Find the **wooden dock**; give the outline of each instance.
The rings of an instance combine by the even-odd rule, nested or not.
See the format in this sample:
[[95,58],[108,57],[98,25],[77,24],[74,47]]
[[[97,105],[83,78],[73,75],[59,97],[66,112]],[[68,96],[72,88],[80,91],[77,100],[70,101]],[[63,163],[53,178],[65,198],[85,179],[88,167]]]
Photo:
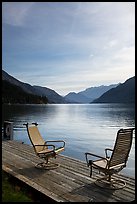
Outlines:
[[125,180],[127,184],[125,188],[118,190],[113,190],[103,189],[95,185],[94,182],[96,178],[102,176],[97,172],[93,171],[93,178],[89,178],[89,169],[86,164],[86,163],[60,154],[53,161],[57,162],[61,165],[57,169],[51,170],[43,170],[35,168],[36,163],[40,162],[40,158],[36,156],[32,147],[32,146],[27,145],[20,142],[8,140],[6,141],[2,141],[2,169],[33,188],[45,195],[54,201],[59,202],[130,202],[135,200],[135,179],[124,176],[120,174],[115,176]]

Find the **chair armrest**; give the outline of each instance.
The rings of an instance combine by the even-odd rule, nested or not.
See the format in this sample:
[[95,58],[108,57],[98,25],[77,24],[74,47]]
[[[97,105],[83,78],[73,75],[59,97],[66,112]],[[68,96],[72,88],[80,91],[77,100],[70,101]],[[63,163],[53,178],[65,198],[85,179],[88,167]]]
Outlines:
[[63,147],[65,146],[65,141],[63,140],[50,140],[45,142],[47,143],[46,144],[49,142],[51,143],[53,142],[57,143],[60,142],[64,143],[63,144],[62,148]]
[[104,159],[107,161],[107,158],[101,156],[91,153],[87,153],[89,152],[85,153],[87,165],[89,166],[90,164],[89,160],[90,161],[88,158],[88,155],[91,156],[99,158]]
[[109,158],[108,154],[108,150],[109,151],[113,152],[113,149],[107,148],[105,150],[106,158]]
[[50,144],[48,145],[49,144],[46,144],[42,145],[34,145],[35,147],[40,146],[42,146],[44,149],[45,146],[48,147],[50,146],[54,148],[52,149],[55,150],[55,145]]

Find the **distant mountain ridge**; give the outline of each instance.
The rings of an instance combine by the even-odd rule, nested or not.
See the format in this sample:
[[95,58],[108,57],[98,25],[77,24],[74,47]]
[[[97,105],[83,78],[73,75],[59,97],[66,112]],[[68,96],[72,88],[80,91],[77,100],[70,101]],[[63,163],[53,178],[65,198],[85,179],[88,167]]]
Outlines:
[[39,94],[43,96],[46,96],[48,99],[50,103],[66,103],[65,99],[53,90],[49,88],[45,87],[37,86],[33,86],[35,90],[35,93]]
[[89,103],[96,99],[97,98],[98,98],[103,94],[109,90],[118,86],[120,84],[111,84],[113,85],[104,86],[104,85],[97,87],[92,87],[88,88],[83,91],[77,92],[79,93],[71,92],[64,97],[66,101],[69,101],[79,103]]
[[110,89],[110,90],[105,93],[100,97],[99,98],[94,100],[92,103],[135,103],[135,77],[136,76],[132,77],[126,80],[124,83],[120,84],[115,88]]
[[8,81],[10,83],[20,87],[26,92],[31,94],[35,94],[35,92],[30,84],[29,84],[22,82],[10,75],[6,72],[3,70],[2,71],[2,80]]
[[73,102],[76,103],[88,103],[92,100],[91,99],[79,93],[71,92],[65,96],[64,97],[66,101],[73,103]]
[[71,92],[65,96],[64,97],[60,95],[50,88],[38,86],[33,86],[27,83],[22,82],[13,77],[7,73],[3,70],[2,71],[2,91],[3,97],[2,95],[3,101],[7,101],[10,97],[11,101],[16,101],[16,94],[14,93],[12,94],[13,91],[21,94],[22,101],[30,103],[34,102],[39,103],[58,103],[56,104],[75,103],[126,103],[134,103],[135,101],[135,76],[128,79],[122,84],[114,84],[107,86],[91,87],[79,92],[80,93]]
[[37,95],[28,93],[26,92],[20,87],[16,85],[11,83],[11,82],[4,80],[2,82],[2,104],[32,104],[47,104],[48,102],[48,100],[46,96],[42,97]]
[[53,90],[45,87],[35,86],[31,86],[30,84],[22,82],[13,77],[3,70],[2,71],[2,78],[3,82],[4,80],[9,82],[10,83],[19,87],[24,91],[27,93],[39,96],[46,97],[48,98],[48,102],[51,103],[66,103],[66,102],[62,96],[61,96]]
[[80,92],[78,93],[82,94],[87,97],[90,97],[91,100],[93,100],[100,97],[100,96],[109,90],[118,86],[120,84],[113,84],[109,85],[103,85],[96,87],[91,87],[86,89],[86,90]]

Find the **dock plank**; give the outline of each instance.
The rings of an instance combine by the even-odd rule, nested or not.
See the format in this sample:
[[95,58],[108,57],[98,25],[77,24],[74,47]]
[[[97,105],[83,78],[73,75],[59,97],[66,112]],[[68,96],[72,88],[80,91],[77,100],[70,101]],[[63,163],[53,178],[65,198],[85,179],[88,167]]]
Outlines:
[[135,200],[135,179],[125,176],[121,174],[115,175],[116,178],[120,178],[125,180],[127,184],[125,188],[118,190],[113,190],[103,189],[99,187],[94,184],[95,179],[101,176],[95,169],[93,172],[93,176],[91,179],[89,176],[89,169],[86,164],[86,162],[82,161],[59,154],[56,159],[53,159],[53,162],[61,164],[58,168],[53,170],[42,170],[35,168],[35,164],[41,160],[37,157],[34,151],[32,146],[16,141],[2,141],[2,166],[3,170],[9,173],[23,182],[57,202],[129,202]]

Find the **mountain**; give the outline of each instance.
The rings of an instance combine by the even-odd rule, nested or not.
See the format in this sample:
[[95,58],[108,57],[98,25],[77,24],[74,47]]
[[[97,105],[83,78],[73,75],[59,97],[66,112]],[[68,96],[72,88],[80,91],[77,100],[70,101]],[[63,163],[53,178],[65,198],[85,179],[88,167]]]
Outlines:
[[8,82],[12,85],[16,86],[22,89],[25,93],[35,95],[41,97],[47,97],[49,103],[66,103],[65,99],[53,90],[45,87],[35,86],[31,86],[30,84],[22,82],[13,77],[3,70],[2,71],[2,81],[4,81]]
[[112,88],[116,87],[117,86],[119,85],[117,84],[111,84],[113,85],[104,86],[104,85],[97,87],[92,87],[88,88],[85,90],[77,93],[73,92],[71,92],[64,97],[66,101],[77,103],[89,103],[99,97],[104,93]]
[[31,94],[26,92],[20,87],[16,85],[11,83],[11,82],[4,80],[2,82],[2,103],[15,104],[15,103],[24,104],[47,104],[48,102],[48,101],[47,97],[43,97],[35,95],[36,94]]
[[92,100],[83,95],[79,93],[71,92],[64,97],[66,101],[70,102],[71,103],[88,103]]
[[9,83],[17,86],[23,89],[26,93],[35,94],[35,91],[31,85],[20,81],[13,77],[3,70],[2,71],[2,80],[8,81]]
[[35,90],[35,93],[39,94],[37,95],[46,96],[48,99],[49,103],[66,103],[65,99],[54,91],[54,90],[44,87],[38,86],[33,86]]
[[118,86],[120,84],[112,84],[107,86],[103,85],[96,87],[91,87],[86,89],[86,90],[79,92],[81,94],[89,98],[90,98],[90,103],[93,99],[94,100],[99,97],[103,94],[109,90]]
[[99,98],[94,100],[92,103],[135,103],[135,77],[136,76],[132,77],[126,80],[124,83],[120,84],[115,88],[110,89],[110,90],[105,93],[100,97]]

